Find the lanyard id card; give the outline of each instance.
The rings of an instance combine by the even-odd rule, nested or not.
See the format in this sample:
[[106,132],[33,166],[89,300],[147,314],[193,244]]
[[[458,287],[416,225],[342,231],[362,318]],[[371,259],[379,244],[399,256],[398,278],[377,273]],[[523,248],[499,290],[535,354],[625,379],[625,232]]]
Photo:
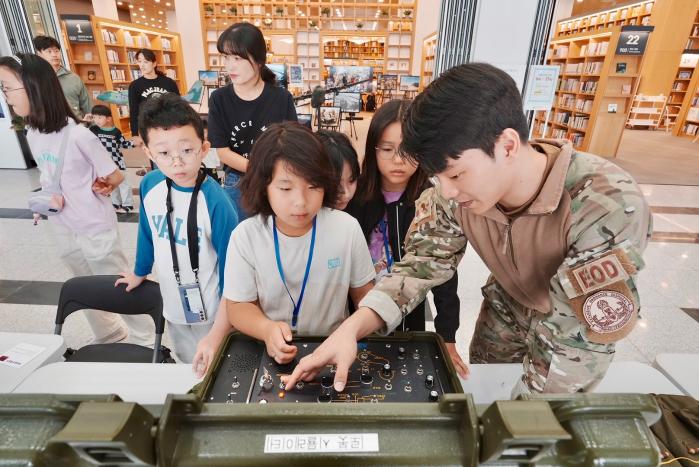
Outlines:
[[190,201],[187,222],[187,239],[190,262],[195,279],[195,283],[181,284],[179,264],[176,251],[171,215],[174,210],[171,198],[171,179],[166,180],[168,190],[166,199],[167,213],[166,217],[173,264],[173,269],[185,317],[187,323],[197,323],[207,321],[208,317],[205,308],[199,283],[198,274],[199,260],[198,256],[199,250],[197,228],[197,197],[205,177],[204,173],[200,171]]
[[178,285],[178,289],[185,316],[186,322],[189,324],[203,322],[207,320],[207,314],[206,312],[198,283]]

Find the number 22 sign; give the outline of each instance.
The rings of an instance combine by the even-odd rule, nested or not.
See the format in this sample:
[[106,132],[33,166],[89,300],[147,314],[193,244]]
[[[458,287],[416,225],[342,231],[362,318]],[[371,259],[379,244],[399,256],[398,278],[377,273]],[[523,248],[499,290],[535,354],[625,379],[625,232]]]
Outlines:
[[618,55],[643,55],[645,50],[649,35],[653,28],[652,26],[625,26],[622,29],[617,46],[616,53]]

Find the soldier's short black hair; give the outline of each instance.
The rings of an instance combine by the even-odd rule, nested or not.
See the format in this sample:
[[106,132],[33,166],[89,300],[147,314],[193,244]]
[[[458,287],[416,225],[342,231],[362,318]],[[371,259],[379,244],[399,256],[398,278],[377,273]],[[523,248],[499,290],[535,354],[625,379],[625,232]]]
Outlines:
[[46,49],[54,47],[60,50],[61,48],[60,43],[54,38],[50,36],[42,35],[38,35],[33,38],[33,43],[36,50],[38,52],[42,51]]
[[108,117],[112,117],[112,114],[110,110],[107,106],[100,104],[98,104],[93,106],[91,110],[91,114],[101,116]]
[[446,169],[448,158],[456,159],[464,151],[470,149],[480,149],[492,157],[495,142],[505,129],[510,128],[517,131],[522,141],[527,141],[529,131],[527,121],[523,111],[521,94],[514,80],[504,71],[486,63],[469,63],[456,66],[444,73],[417,96],[405,115],[402,124],[402,149],[407,156],[415,160],[423,170],[430,174],[440,173]]
[[138,122],[139,134],[147,146],[148,144],[148,130],[155,128],[168,129],[188,126],[192,126],[200,140],[204,142],[204,130],[202,120],[197,112],[182,98],[176,94],[168,92],[158,97],[152,97],[146,100],[139,109],[139,124]]

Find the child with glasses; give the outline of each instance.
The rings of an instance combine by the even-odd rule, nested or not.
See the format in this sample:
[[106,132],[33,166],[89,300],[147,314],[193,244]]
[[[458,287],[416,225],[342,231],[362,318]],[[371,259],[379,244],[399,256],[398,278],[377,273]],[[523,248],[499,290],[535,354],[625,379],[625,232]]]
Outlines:
[[[116,274],[128,266],[120,241],[116,217],[108,196],[123,182],[124,177],[96,136],[80,123],[63,93],[59,80],[48,62],[37,55],[19,53],[13,56],[0,57],[0,89],[15,113],[24,119],[28,129],[27,136],[30,149],[40,171],[41,192],[49,197],[50,215],[47,222],[37,226],[50,240],[63,265],[76,277],[97,274]],[[143,345],[153,344],[153,324],[146,316],[119,315],[93,310],[84,314],[94,336],[92,343],[97,344],[118,342],[128,338],[131,343]],[[40,206],[35,214],[35,225],[40,219]]]
[[[393,100],[384,105],[373,115],[367,135],[365,154],[355,196],[346,209],[360,223],[379,277],[392,273],[394,264],[401,261],[406,254],[404,241],[415,216],[416,208],[415,204],[422,191],[429,185],[426,174],[416,165],[405,159],[400,150],[402,140],[401,121],[411,102],[407,100]],[[456,272],[449,281],[433,289],[435,306],[437,314],[434,320],[435,329],[444,339],[455,367],[463,378],[467,375],[468,369],[459,356],[455,344],[456,332],[459,327],[460,300],[457,294],[458,278]],[[398,329],[406,331],[425,331],[425,300],[408,315],[403,319]]]
[[238,222],[238,216],[230,200],[221,187],[201,170],[201,164],[209,149],[209,143],[205,142],[203,124],[197,113],[181,98],[174,94],[166,94],[157,99],[150,99],[142,106],[139,118],[139,126],[146,153],[159,169],[149,172],[143,179],[140,186],[141,203],[136,258],[134,271],[126,273],[116,283],[127,283],[127,292],[139,286],[151,271],[157,276],[163,298],[164,314],[175,353],[179,360],[192,363],[195,370],[200,376],[208,366],[221,342],[232,329],[225,312],[219,312],[228,244],[232,232]]

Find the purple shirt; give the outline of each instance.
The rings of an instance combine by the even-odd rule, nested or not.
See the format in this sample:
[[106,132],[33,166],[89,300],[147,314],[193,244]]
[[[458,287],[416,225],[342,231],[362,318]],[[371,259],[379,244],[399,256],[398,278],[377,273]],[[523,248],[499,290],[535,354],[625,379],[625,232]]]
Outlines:
[[[106,177],[118,169],[111,157],[96,135],[87,128],[69,119],[71,132],[66,145],[65,158],[60,181],[61,191],[64,198],[64,207],[60,213],[49,217],[50,221],[63,225],[75,233],[82,235],[91,235],[114,229],[117,221],[116,216],[109,197],[94,193],[91,186],[98,177]],[[41,133],[36,129],[30,127],[27,136],[32,153],[41,173],[40,182],[42,187],[48,187],[57,167],[58,154],[64,132],[69,128],[65,127],[57,133]]]
[[[379,276],[384,275],[388,272],[386,266],[386,256],[384,246],[383,236],[378,223],[371,232],[369,244],[369,248],[372,260],[375,265],[378,263],[384,261],[377,273]],[[399,200],[403,193],[403,191],[399,192],[382,191],[386,205]],[[387,222],[386,214],[384,214],[383,221]],[[389,244],[389,251],[393,257],[393,254]]]

